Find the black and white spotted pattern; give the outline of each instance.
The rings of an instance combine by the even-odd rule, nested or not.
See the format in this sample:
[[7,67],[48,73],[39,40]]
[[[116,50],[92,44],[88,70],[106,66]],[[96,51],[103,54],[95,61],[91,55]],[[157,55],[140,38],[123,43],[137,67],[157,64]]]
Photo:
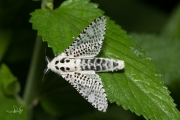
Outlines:
[[121,62],[120,64],[118,60],[117,60],[105,58],[94,58],[92,59],[81,59],[80,66],[82,71],[92,71],[90,70],[97,72],[113,71],[116,71],[122,68],[122,66],[120,66]]
[[67,56],[74,57],[93,57],[99,54],[99,53],[101,49],[104,38],[106,27],[106,20],[105,16],[103,16],[96,19],[86,28],[82,31],[82,32],[70,46],[64,52]]
[[[61,76],[70,83],[82,96],[96,108],[101,111],[105,112],[108,106],[106,95],[101,81],[98,80],[100,79],[93,79],[88,75],[84,75],[80,73],[72,73],[74,74],[69,74],[63,75]],[[97,75],[96,77],[98,77]]]
[[105,91],[101,79],[95,72],[102,72],[115,71],[124,69],[125,65],[123,60],[118,60],[106,58],[96,58],[96,57],[99,53],[101,49],[104,38],[106,27],[106,18],[103,16],[96,19],[86,28],[82,31],[82,32],[76,39],[63,53],[56,57],[51,61],[47,60],[48,63],[45,72],[46,73],[49,69],[54,72],[60,75],[74,87],[82,96],[96,108],[100,111],[105,112],[108,106],[108,104]]

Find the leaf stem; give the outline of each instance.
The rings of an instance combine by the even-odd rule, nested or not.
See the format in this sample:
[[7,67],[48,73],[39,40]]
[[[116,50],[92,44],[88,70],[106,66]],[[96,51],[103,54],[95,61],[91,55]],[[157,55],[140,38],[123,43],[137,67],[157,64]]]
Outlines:
[[51,9],[52,11],[53,7],[53,0],[42,0],[41,8],[44,8]]

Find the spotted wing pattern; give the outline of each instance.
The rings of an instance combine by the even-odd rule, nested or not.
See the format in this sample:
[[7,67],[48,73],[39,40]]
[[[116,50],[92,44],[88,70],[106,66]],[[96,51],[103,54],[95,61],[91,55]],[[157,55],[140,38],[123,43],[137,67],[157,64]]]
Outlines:
[[102,84],[101,78],[96,74],[85,74],[86,76],[101,83]]
[[101,111],[105,112],[108,106],[107,100],[104,88],[103,89],[102,83],[98,75],[86,75],[79,73],[73,73],[69,74],[66,74],[62,75],[64,79],[65,78],[71,85],[73,85],[74,88],[89,102],[96,108]]
[[82,32],[76,39],[63,53],[67,54],[66,55],[66,56],[73,57],[80,57],[78,58],[85,57],[93,57],[99,54],[99,53],[101,49],[104,38],[106,27],[106,20],[105,16],[101,16],[93,21],[89,26],[82,31]]

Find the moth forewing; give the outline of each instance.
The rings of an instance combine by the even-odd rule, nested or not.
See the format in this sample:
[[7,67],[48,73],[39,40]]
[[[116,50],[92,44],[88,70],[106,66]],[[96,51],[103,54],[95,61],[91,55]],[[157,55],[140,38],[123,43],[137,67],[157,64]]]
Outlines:
[[45,71],[46,73],[49,69],[56,73],[60,75],[66,80],[89,102],[96,108],[101,111],[105,112],[108,106],[106,95],[101,79],[95,72],[102,72],[115,71],[124,69],[125,65],[124,61],[122,60],[118,60],[106,58],[96,58],[96,57],[99,53],[101,49],[105,34],[106,26],[106,19],[103,15],[93,21],[89,26],[82,31],[82,32],[70,46],[60,55],[54,58],[51,62],[48,60],[47,68]]

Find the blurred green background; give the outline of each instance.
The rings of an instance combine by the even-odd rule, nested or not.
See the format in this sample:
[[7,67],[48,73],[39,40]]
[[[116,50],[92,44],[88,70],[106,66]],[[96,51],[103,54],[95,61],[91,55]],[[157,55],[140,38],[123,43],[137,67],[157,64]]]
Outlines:
[[[140,45],[149,55],[155,63],[159,69],[162,74],[166,84],[171,92],[171,96],[173,97],[178,109],[180,109],[180,99],[179,95],[180,85],[180,69],[179,71],[180,63],[179,61],[180,55],[179,51],[180,47],[179,41],[180,37],[180,17],[178,20],[177,14],[180,8],[180,4],[178,0],[165,1],[147,0],[94,0],[90,1],[99,4],[99,8],[106,12],[104,14],[108,16],[118,24],[131,36],[133,40],[137,41]],[[41,1],[24,0],[20,0],[16,1],[12,0],[1,0],[0,3],[0,60],[1,64],[4,63],[8,66],[13,75],[17,77],[20,83],[21,88],[20,95],[22,97],[25,87],[25,85],[30,65],[35,43],[37,31],[32,29],[32,25],[29,21],[30,17],[30,13],[36,9],[40,9],[41,5]],[[111,119],[133,120],[140,119],[144,119],[143,117],[139,117],[129,111],[126,111],[114,104],[109,105],[113,106],[108,115],[111,115],[115,117]],[[55,117],[50,115],[42,109],[40,105],[37,105],[34,109],[34,113],[33,118],[38,120],[43,119],[71,119],[67,116],[59,117]],[[87,114],[90,119],[101,119],[102,114],[97,113],[92,115]],[[40,61],[42,61],[42,65],[38,65],[43,68],[41,69],[46,68],[46,64],[44,60],[45,54],[44,50],[42,50],[42,57]],[[56,9],[63,1],[63,0],[54,0],[54,5]],[[121,116],[115,113],[116,110],[121,110],[122,112]],[[86,114],[81,117],[82,118],[86,119]],[[0,110],[3,103],[0,101]],[[50,48],[48,54],[52,53]],[[43,71],[39,71],[42,75],[43,77]],[[74,118],[78,119],[78,115]],[[46,43],[43,45],[46,46]]]

